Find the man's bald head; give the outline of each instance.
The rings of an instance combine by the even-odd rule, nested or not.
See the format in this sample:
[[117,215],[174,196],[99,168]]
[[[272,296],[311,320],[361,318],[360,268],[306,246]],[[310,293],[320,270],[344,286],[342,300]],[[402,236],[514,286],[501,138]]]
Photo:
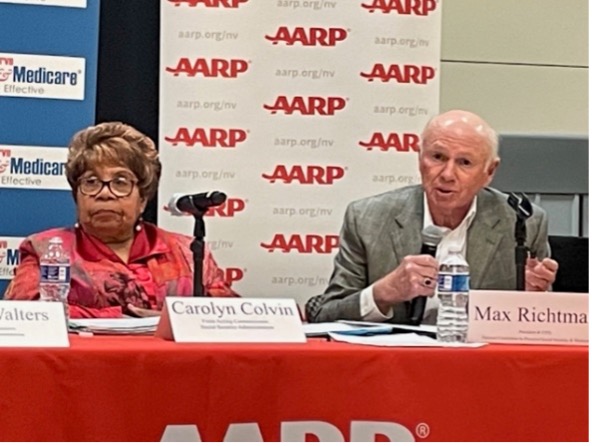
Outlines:
[[484,120],[476,114],[462,110],[451,110],[436,116],[428,122],[422,134],[422,141],[421,146],[423,150],[433,139],[437,139],[441,134],[445,133],[450,136],[464,139],[476,148],[486,146],[490,152],[490,161],[498,159],[498,136],[494,129]]

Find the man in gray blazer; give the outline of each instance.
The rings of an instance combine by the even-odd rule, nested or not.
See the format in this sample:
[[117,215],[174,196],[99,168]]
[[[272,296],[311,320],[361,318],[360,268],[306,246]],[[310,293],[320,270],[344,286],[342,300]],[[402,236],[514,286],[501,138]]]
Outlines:
[[[347,208],[341,233],[339,250],[334,261],[334,270],[328,286],[323,295],[312,298],[307,305],[307,315],[314,323],[343,319],[408,323],[408,303],[416,296],[434,296],[437,282],[438,264],[453,249],[462,251],[470,267],[472,289],[516,289],[514,230],[516,215],[507,203],[507,196],[488,187],[499,164],[497,134],[482,118],[470,112],[455,110],[441,114],[430,120],[423,131],[419,162],[422,184],[402,188],[353,202]],[[547,219],[543,210],[534,205],[534,214],[526,220],[527,246],[534,257],[527,260],[525,278],[526,290],[547,291],[555,279],[558,263],[549,258],[550,251],[547,240]],[[422,229],[432,224],[438,227],[445,233],[435,258],[428,255],[420,255]],[[424,323],[436,323],[437,299],[429,299],[424,315]]]

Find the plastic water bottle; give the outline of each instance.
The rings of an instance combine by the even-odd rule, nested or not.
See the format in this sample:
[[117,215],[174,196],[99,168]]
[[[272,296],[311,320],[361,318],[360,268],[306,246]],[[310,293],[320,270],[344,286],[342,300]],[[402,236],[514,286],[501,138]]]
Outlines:
[[40,301],[50,301],[61,302],[64,306],[66,321],[68,321],[68,296],[70,288],[70,270],[71,266],[69,254],[64,248],[62,239],[59,237],[54,237],[50,239],[46,250],[40,258]]
[[459,250],[451,250],[446,258],[440,265],[438,279],[438,297],[440,301],[437,319],[437,340],[441,342],[466,342],[468,327],[468,309],[469,283],[470,277],[468,264]]

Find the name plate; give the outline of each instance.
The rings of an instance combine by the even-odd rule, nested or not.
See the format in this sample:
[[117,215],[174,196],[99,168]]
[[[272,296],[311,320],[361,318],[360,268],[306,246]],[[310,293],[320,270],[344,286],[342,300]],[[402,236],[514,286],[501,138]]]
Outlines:
[[63,306],[60,302],[16,301],[1,300],[0,305],[0,347],[69,347],[68,334]]
[[241,298],[167,297],[156,333],[158,337],[183,343],[195,342],[214,343],[304,343],[306,339],[295,301],[291,299],[263,298]]
[[580,345],[588,345],[588,294],[568,293],[480,290],[469,290],[469,318],[468,341],[473,342],[520,344]]

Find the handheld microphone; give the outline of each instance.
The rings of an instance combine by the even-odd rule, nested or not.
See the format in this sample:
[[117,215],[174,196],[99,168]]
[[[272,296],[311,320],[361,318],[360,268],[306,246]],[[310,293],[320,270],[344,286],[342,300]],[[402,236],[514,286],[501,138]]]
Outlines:
[[175,216],[180,216],[188,213],[193,215],[202,214],[210,207],[218,206],[225,202],[227,195],[218,191],[211,191],[192,195],[174,194],[169,201],[168,206],[169,211]]
[[[435,226],[428,226],[422,230],[422,244],[420,254],[428,254],[435,258],[438,245],[443,238],[443,234],[441,230]],[[409,319],[411,325],[420,325],[423,319],[423,315],[425,310],[427,300],[427,296],[419,296],[411,299],[409,310]]]

